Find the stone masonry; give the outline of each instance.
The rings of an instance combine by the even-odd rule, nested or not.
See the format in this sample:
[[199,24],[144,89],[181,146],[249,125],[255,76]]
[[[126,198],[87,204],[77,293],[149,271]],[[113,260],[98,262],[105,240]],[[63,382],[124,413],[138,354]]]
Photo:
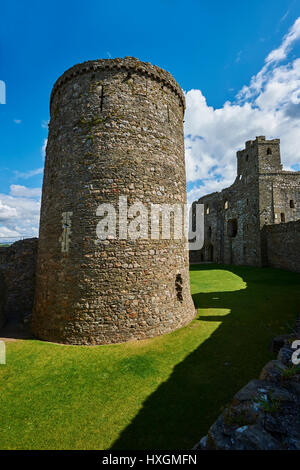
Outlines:
[[300,220],[294,222],[290,222],[273,225],[265,225],[262,231],[262,242],[264,249],[264,264],[272,267],[284,269],[292,271],[300,272]]
[[157,67],[130,57],[123,59],[95,60],[76,65],[64,73],[55,84],[52,92],[50,108],[51,116],[43,185],[35,303],[32,322],[33,331],[40,339],[73,344],[91,344],[112,343],[155,336],[172,331],[188,323],[196,314],[190,293],[187,244],[185,239],[125,239],[111,237],[104,241],[97,240],[96,229],[101,218],[96,215],[97,206],[104,203],[112,203],[117,210],[119,196],[128,196],[128,206],[138,201],[150,208],[150,204],[185,204],[186,198],[183,123],[185,104],[184,96],[179,86],[169,73]]
[[[218,263],[260,266],[272,265],[289,269],[289,252],[283,246],[281,250],[282,262],[272,262],[271,247],[268,256],[267,251],[268,240],[273,232],[271,227],[288,223],[285,229],[274,229],[276,233],[290,231],[292,239],[297,231],[293,228],[293,222],[300,219],[300,172],[286,171],[282,169],[280,154],[280,139],[266,140],[264,136],[259,136],[253,141],[246,142],[245,149],[237,152],[237,177],[232,186],[221,191],[200,198],[198,202],[204,204],[205,220],[205,240],[203,249],[190,254],[191,261],[213,261]],[[299,246],[300,240],[295,236],[295,248]],[[300,271],[300,261],[295,269],[295,265],[290,269]],[[269,228],[263,233],[264,226]]]
[[35,275],[38,241],[37,237],[32,239],[20,240],[8,247],[0,247],[0,329],[7,321],[22,322],[26,316],[31,314],[33,306],[34,293],[35,287]]
[[253,379],[244,387],[236,393],[232,401],[225,409],[210,428],[207,435],[193,448],[197,450],[300,450],[300,365],[293,364],[293,355],[298,356],[293,343],[299,339],[299,325],[292,334],[276,336],[271,344],[271,351],[277,353],[277,359],[269,361],[262,370],[259,379]]

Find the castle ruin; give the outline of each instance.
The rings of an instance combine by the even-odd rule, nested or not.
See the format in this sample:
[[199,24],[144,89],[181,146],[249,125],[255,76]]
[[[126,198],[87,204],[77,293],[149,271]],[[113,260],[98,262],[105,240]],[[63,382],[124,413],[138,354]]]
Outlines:
[[214,262],[228,264],[240,264],[256,266],[269,266],[300,271],[300,172],[283,170],[280,155],[280,139],[266,140],[264,136],[260,136],[253,140],[246,142],[245,149],[237,152],[237,176],[233,185],[220,192],[213,193],[200,198],[197,202],[204,204],[205,224],[205,240],[203,249],[190,253],[191,261],[206,262]]
[[129,205],[137,201],[147,205],[156,204],[186,204],[186,194],[183,122],[185,103],[183,92],[169,73],[157,67],[130,57],[123,59],[96,60],[79,64],[66,71],[56,82],[51,95],[49,137],[47,147],[42,197],[39,242],[36,277],[36,290],[32,321],[33,332],[41,339],[72,344],[92,344],[113,343],[156,336],[177,329],[192,320],[196,314],[190,292],[187,240],[182,239],[129,239],[120,235],[101,241],[97,240],[96,230],[100,219],[97,209],[100,204],[117,204],[119,196],[126,196]]
[[[190,293],[187,240],[171,238],[130,239],[119,236],[100,241],[97,237],[97,225],[101,218],[96,209],[102,204],[117,205],[119,196],[126,196],[129,206],[138,201],[149,206],[153,204],[184,204],[186,200],[183,125],[185,102],[183,93],[171,75],[158,67],[128,57],[124,59],[97,60],[76,65],[62,75],[53,87],[50,107],[51,117],[44,176],[39,239],[25,240],[0,250],[0,327],[13,318],[23,318],[30,315],[34,304],[32,327],[37,337],[51,341],[74,344],[98,344],[119,342],[150,337],[170,332],[188,323],[196,314]],[[203,249],[190,252],[190,261],[275,267],[300,272],[300,172],[282,170],[279,139],[267,140],[261,136],[246,143],[245,149],[237,152],[237,176],[233,186],[201,198],[197,202],[204,204],[205,222],[205,240]]]

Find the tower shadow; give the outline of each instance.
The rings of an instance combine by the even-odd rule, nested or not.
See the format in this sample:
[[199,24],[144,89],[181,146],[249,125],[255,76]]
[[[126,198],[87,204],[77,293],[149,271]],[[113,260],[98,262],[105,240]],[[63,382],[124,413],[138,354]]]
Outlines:
[[[147,398],[142,408],[113,444],[111,449],[148,449],[189,449],[205,435],[224,407],[232,398],[234,394],[250,380],[257,377],[262,367],[272,356],[268,349],[268,345],[274,336],[283,332],[282,328],[288,321],[292,324],[296,317],[299,308],[300,294],[300,276],[287,272],[268,268],[259,270],[255,268],[217,265],[192,265],[189,270],[223,269],[242,277],[247,287],[241,290],[226,292],[197,292],[193,296],[196,307],[201,308],[200,315],[186,328],[194,328],[200,321],[204,328],[207,322],[221,322],[210,337],[180,363],[175,366],[168,380],[161,384],[154,393]],[[215,309],[220,309],[220,315],[214,315]]]

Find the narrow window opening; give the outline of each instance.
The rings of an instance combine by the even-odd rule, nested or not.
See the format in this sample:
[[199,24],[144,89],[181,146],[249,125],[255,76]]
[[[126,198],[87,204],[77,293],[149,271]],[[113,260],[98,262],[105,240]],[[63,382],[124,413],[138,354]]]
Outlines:
[[271,155],[272,153],[272,152],[271,148],[268,148],[267,151],[267,155]]
[[101,89],[100,104],[100,110],[102,113],[103,108],[103,104],[104,92],[104,87],[102,84]]
[[290,208],[295,208],[295,204],[294,200],[290,200]]
[[183,297],[182,293],[183,287],[183,282],[182,275],[177,273],[175,283],[175,287],[177,294],[177,299],[181,302],[183,301]]
[[285,213],[281,213],[281,222],[285,222]]
[[224,207],[226,211],[229,207],[229,203],[227,199],[224,204]]
[[212,235],[212,229],[210,225],[208,228],[208,238],[211,239]]
[[210,209],[208,205],[206,209],[206,214],[209,215],[210,211]]

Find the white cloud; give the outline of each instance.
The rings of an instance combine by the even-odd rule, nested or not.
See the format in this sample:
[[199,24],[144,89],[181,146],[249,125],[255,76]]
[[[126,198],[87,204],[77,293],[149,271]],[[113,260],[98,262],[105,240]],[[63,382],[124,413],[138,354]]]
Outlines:
[[289,51],[294,42],[300,38],[300,18],[297,18],[293,25],[285,36],[279,48],[273,50],[269,54],[265,60],[266,64],[270,64],[273,62],[277,62],[282,60],[286,58]]
[[244,147],[245,141],[253,139],[258,135],[266,135],[266,139],[280,138],[283,163],[287,169],[300,162],[300,58],[280,66],[279,61],[286,58],[294,42],[300,38],[300,18],[298,18],[288,33],[283,39],[281,45],[267,56],[264,67],[256,76],[252,78],[249,86],[245,86],[236,96],[236,101],[225,103],[222,108],[216,109],[208,105],[205,98],[200,90],[190,90],[186,95],[187,108],[185,120],[185,135],[187,180],[192,188],[188,193],[189,203],[205,194],[219,190],[232,184],[236,176],[236,151]]
[[18,185],[11,185],[10,188],[10,192],[11,196],[22,197],[29,198],[36,197],[40,197],[41,195],[41,188],[28,188],[24,186]]
[[48,129],[48,127],[49,121],[46,120],[42,120],[41,125],[42,128]]
[[4,227],[0,225],[0,242],[11,241],[15,241],[11,239],[15,239],[16,240],[21,238],[22,236],[20,233],[15,230],[11,229],[8,228],[4,226]]
[[14,123],[17,124],[21,124],[22,122],[22,120],[18,119],[14,119]]
[[34,176],[41,174],[43,174],[43,168],[37,168],[39,169],[30,170],[26,172],[24,172],[14,171],[15,177],[17,178],[24,179],[28,179]]
[[40,210],[40,188],[28,188],[24,186],[14,185],[10,185],[10,194],[0,194],[0,237],[30,237],[38,235],[38,230]]
[[242,53],[242,51],[239,51],[236,57],[235,61],[236,63],[240,62],[241,57]]
[[48,139],[44,139],[43,144],[41,149],[41,153],[44,160],[45,159],[46,151],[46,150]]
[[270,74],[272,74],[272,67],[276,66],[280,62],[287,58],[289,52],[292,46],[300,37],[300,16],[294,23],[287,34],[284,37],[280,46],[269,53],[265,60],[265,64],[263,68],[258,72],[258,74],[251,78],[250,85],[248,86],[244,86],[240,92],[239,91],[238,97],[241,101],[249,99],[253,97],[262,91],[263,87],[269,78]]
[[17,213],[16,209],[15,208],[5,204],[0,200],[0,222],[3,221],[16,217]]
[[285,14],[281,17],[279,23],[282,23],[284,20],[285,22],[285,20],[289,14],[290,10],[287,10]]

